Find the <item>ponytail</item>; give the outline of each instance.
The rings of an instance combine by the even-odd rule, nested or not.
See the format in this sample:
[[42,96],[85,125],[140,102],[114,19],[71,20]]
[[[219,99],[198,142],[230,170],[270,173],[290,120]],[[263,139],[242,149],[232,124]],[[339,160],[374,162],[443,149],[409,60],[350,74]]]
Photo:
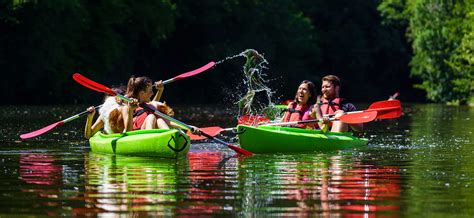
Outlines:
[[127,82],[127,86],[126,95],[129,97],[133,97],[134,90],[135,84],[135,77],[133,74],[129,79],[128,84]]
[[148,85],[152,85],[152,80],[149,78],[144,76],[140,77],[131,76],[128,82],[127,87],[126,95],[129,97],[138,98],[138,95],[140,91],[146,91]]

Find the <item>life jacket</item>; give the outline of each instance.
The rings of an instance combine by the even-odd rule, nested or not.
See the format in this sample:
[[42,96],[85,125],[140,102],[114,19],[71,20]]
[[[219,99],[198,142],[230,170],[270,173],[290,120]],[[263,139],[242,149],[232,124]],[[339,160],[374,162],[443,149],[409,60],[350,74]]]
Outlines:
[[[153,112],[142,107],[138,107],[134,110],[133,117],[133,130],[139,130],[143,124],[146,118],[149,114],[153,114]],[[155,109],[155,108],[153,105],[147,104],[150,108]]]
[[137,107],[134,111],[133,114],[133,118],[140,116],[142,114],[147,112],[147,110],[145,110],[145,109],[141,107]]
[[308,112],[309,106],[306,105],[298,109],[296,109],[298,106],[296,102],[291,102],[288,106],[288,108],[284,110],[286,111],[282,120],[282,122],[286,122],[301,121],[303,117],[304,113]]
[[320,107],[323,115],[329,114],[333,114],[338,110],[342,110],[343,106],[344,100],[343,98],[336,98],[334,99],[329,101],[326,99],[321,99],[320,103],[322,103]]

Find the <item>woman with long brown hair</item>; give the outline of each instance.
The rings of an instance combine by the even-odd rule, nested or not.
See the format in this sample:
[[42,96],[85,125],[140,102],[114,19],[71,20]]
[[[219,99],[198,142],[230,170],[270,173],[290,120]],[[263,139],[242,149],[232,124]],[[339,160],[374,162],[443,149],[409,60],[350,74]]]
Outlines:
[[[315,84],[308,80],[305,80],[300,83],[297,90],[293,101],[289,103],[284,116],[281,121],[284,122],[288,122],[308,120],[312,119],[310,115],[311,110],[317,99]],[[298,124],[294,127],[307,128],[314,128],[315,124],[313,123],[306,124]]]

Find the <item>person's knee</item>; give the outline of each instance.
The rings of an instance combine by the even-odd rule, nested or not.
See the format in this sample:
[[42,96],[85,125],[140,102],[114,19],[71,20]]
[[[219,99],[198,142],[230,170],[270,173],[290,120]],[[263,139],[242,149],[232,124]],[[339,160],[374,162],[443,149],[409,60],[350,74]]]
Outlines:
[[169,126],[164,119],[160,118],[159,117],[156,121],[158,128],[163,129],[169,129]]
[[149,115],[145,118],[146,123],[147,122],[155,122],[156,121],[156,117],[154,115],[151,114]]
[[156,117],[153,115],[151,114],[146,117],[142,126],[142,129],[151,129],[156,128],[155,122],[156,124]]
[[348,130],[348,124],[344,123],[340,121],[334,121],[331,129],[331,132],[347,132]]

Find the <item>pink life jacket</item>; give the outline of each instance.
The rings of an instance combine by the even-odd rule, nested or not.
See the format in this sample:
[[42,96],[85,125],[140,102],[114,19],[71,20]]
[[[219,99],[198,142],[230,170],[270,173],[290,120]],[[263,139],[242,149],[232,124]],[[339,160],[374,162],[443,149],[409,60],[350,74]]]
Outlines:
[[304,114],[308,109],[309,107],[305,105],[306,106],[300,107],[296,102],[293,102],[289,103],[283,118],[282,121],[282,122],[286,122],[301,121]]
[[[310,110],[311,112],[311,107],[307,105],[303,106],[299,106],[296,102],[291,102],[288,106],[287,110],[284,115],[282,122],[289,122],[307,120],[312,118],[309,116]],[[295,125],[295,127],[304,128],[314,128],[316,124],[312,123],[307,123],[309,124],[299,124]]]

